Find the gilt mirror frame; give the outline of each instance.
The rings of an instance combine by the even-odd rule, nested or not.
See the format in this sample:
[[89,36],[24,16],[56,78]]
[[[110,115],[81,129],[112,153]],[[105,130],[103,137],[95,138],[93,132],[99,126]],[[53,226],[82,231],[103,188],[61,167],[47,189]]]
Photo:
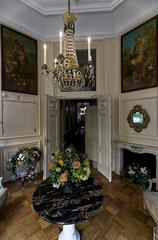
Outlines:
[[[143,129],[147,128],[150,121],[150,117],[146,110],[142,108],[142,106],[140,105],[136,105],[132,108],[134,109],[131,109],[128,115],[127,120],[128,122],[130,127],[134,129],[137,133],[141,132]],[[142,123],[141,121],[139,122],[134,122],[134,116],[136,113],[140,113],[141,116],[142,114]]]

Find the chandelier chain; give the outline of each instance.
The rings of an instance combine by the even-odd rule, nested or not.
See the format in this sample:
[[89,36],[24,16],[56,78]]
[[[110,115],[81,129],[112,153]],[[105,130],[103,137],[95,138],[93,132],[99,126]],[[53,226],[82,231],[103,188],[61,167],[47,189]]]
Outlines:
[[71,9],[70,8],[70,0],[68,0],[68,12],[69,14]]

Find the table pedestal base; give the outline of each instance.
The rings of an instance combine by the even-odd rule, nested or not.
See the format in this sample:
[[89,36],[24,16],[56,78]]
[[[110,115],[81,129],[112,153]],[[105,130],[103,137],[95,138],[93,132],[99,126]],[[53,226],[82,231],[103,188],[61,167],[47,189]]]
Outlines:
[[80,236],[78,232],[75,227],[75,224],[70,224],[72,225],[63,225],[63,230],[60,234],[58,240],[80,240]]

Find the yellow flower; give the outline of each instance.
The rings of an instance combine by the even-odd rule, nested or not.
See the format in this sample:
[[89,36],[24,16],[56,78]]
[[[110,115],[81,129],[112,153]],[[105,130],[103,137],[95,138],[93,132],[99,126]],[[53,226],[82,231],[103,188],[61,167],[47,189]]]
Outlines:
[[78,169],[80,166],[81,165],[79,161],[77,160],[76,160],[72,162],[72,165],[73,169]]
[[49,169],[55,169],[56,167],[56,163],[50,163],[49,165]]
[[60,159],[59,161],[59,165],[63,167],[64,165],[64,160]]
[[59,178],[59,182],[64,183],[68,181],[68,177],[67,173],[62,173],[64,174],[61,174]]

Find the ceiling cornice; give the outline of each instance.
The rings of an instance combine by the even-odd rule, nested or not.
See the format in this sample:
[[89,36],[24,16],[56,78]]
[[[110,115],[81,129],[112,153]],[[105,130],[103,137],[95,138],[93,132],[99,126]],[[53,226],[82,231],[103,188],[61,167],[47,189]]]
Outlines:
[[[58,36],[41,35],[34,32],[33,30],[25,28],[25,27],[18,24],[14,21],[0,16],[0,24],[4,25],[11,28],[11,27],[15,30],[24,34],[24,35],[28,35],[30,37],[40,40],[44,42],[58,42],[59,40]],[[108,38],[112,38],[117,36],[113,33],[115,32],[107,32],[109,33],[100,34],[96,34],[92,36],[93,38],[93,40]],[[82,35],[84,36],[75,36],[75,40],[78,41],[85,41],[87,39],[87,35]]]
[[14,21],[7,18],[5,18],[1,16],[0,17],[0,24],[7,26],[10,28],[12,27],[15,30],[31,37],[39,40],[45,41],[45,40],[44,36],[36,33],[31,29],[29,29],[21,25],[17,24],[18,23]]
[[[114,0],[110,3],[100,3],[88,4],[84,4],[76,6],[72,6],[72,10],[76,12],[74,13],[79,13],[104,12],[108,12],[112,11],[126,0]],[[66,10],[67,12],[67,6],[58,6],[48,7],[44,7],[39,4],[36,3],[32,0],[18,0],[21,2],[43,15],[45,16],[54,15],[58,15],[63,14]]]

